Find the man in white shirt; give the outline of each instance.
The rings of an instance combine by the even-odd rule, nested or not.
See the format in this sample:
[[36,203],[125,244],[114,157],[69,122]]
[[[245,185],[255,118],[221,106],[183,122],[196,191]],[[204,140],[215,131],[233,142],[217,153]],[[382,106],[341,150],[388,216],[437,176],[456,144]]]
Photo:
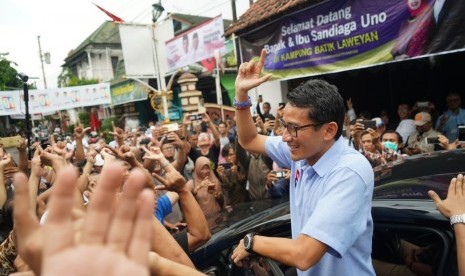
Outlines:
[[400,119],[399,125],[397,126],[396,130],[402,137],[403,141],[407,141],[410,134],[416,131],[415,123],[413,119],[410,119],[411,110],[408,104],[402,103],[398,105],[398,110],[397,112]]

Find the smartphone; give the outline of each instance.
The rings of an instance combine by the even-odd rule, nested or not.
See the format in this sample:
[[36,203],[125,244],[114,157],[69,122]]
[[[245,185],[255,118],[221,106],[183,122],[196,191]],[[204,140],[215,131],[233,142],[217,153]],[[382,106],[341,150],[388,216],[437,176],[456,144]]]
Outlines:
[[5,148],[16,147],[20,144],[22,143],[23,139],[20,135],[16,135],[18,136],[14,136],[8,137],[0,138],[0,142]]
[[174,132],[179,130],[179,127],[177,123],[169,123],[171,124],[166,124],[161,127],[165,128],[167,131],[168,132]]
[[427,101],[423,101],[421,102],[417,102],[417,107],[428,107],[429,106],[429,102]]
[[459,126],[458,127],[458,138],[459,142],[465,142],[465,126],[463,125]]
[[202,120],[202,114],[193,114],[189,116],[189,119],[192,121]]
[[285,103],[284,102],[280,102],[278,105],[279,109],[284,108],[285,107]]
[[166,143],[170,143],[176,141],[172,139],[170,139],[169,140],[168,135],[164,135],[162,136],[158,136],[157,140],[160,141],[163,139],[165,142]]
[[279,171],[275,173],[277,178],[285,178],[286,174],[284,171]]
[[438,144],[440,143],[438,138],[436,137],[426,137],[425,140],[426,140],[426,144]]
[[226,170],[231,169],[231,168],[233,165],[233,163],[231,163],[227,162],[229,163],[225,163],[219,164]]
[[376,129],[376,121],[374,120],[362,120],[360,123],[364,125],[364,128],[365,130],[369,128],[374,129]]
[[207,185],[209,186],[206,188],[208,188],[208,192],[211,192],[215,190],[215,188],[216,184],[212,183]]

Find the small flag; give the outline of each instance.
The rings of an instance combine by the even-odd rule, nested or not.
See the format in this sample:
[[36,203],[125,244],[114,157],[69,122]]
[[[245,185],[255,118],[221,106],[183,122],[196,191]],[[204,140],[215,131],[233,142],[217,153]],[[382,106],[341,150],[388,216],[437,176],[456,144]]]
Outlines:
[[93,4],[106,14],[111,18],[112,18],[113,22],[118,23],[124,23],[124,20],[108,11],[104,9],[98,5],[94,3]]
[[300,179],[300,169],[298,169],[296,170],[295,179],[295,185],[296,187]]

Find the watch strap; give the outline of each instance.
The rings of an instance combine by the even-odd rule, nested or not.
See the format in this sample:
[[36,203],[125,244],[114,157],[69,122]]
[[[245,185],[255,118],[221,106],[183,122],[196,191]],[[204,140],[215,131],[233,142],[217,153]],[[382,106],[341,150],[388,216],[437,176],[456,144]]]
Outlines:
[[465,223],[465,212],[464,214],[453,215],[450,217],[450,221],[452,227],[453,226],[458,223]]
[[244,248],[248,253],[255,253],[253,252],[253,248],[254,236],[257,234],[254,232],[250,232],[252,233],[248,233],[246,236],[249,241],[249,242],[246,247],[245,245]]

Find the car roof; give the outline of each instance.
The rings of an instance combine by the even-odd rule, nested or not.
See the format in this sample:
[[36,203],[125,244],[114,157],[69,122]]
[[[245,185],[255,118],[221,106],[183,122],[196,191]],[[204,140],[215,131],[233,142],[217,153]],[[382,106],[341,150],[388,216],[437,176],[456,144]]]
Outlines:
[[399,180],[416,178],[418,177],[434,175],[459,173],[465,171],[465,149],[456,149],[458,150],[439,151],[412,156],[397,160],[375,168],[375,187],[381,185]]

